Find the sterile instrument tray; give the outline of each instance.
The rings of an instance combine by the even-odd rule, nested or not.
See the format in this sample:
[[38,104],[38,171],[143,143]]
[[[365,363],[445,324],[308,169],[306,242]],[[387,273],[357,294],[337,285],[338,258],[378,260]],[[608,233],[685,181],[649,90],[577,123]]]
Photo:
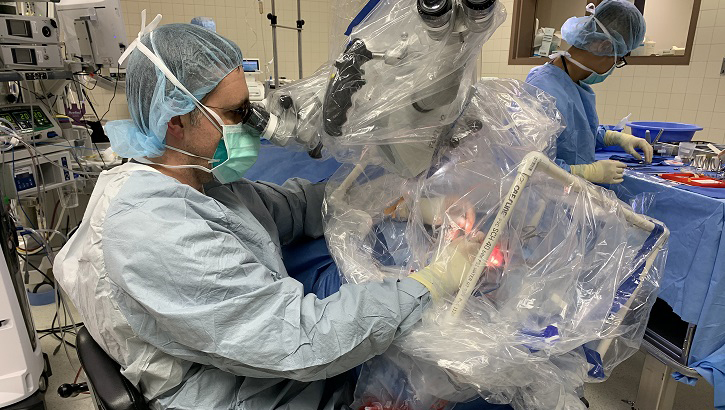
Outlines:
[[698,176],[697,174],[687,173],[669,173],[667,174],[660,174],[660,177],[664,179],[673,181],[692,186],[706,188],[725,188],[725,182],[707,177]]

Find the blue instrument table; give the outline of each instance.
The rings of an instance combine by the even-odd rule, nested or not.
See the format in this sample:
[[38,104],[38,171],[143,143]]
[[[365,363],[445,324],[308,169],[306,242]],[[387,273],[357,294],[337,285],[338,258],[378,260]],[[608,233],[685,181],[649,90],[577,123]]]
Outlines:
[[[688,365],[696,370],[715,387],[715,403],[718,408],[725,408],[725,193],[725,189],[688,187],[660,178],[655,174],[678,172],[678,167],[660,165],[634,168],[626,170],[623,184],[610,186],[620,199],[635,206],[636,210],[662,221],[670,230],[669,251],[659,297],[667,302],[684,321],[697,325]],[[612,153],[597,153],[596,160],[608,159]]]

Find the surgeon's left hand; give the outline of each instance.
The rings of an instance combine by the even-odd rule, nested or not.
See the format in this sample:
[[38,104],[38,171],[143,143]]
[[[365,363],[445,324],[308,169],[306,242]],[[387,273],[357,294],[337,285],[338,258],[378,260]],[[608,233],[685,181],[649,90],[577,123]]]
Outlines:
[[644,163],[651,163],[653,155],[653,147],[645,139],[636,137],[632,135],[620,132],[610,130],[605,133],[604,140],[606,146],[618,145],[624,149],[628,153],[638,160],[642,160],[642,158],[636,149],[642,150],[645,156]]

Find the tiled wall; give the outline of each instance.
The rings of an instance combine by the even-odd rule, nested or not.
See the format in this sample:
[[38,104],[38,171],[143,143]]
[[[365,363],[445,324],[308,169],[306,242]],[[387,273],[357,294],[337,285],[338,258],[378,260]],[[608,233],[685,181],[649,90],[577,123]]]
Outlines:
[[[705,128],[696,138],[725,143],[725,77],[720,77],[720,70],[725,53],[725,0],[703,0],[697,28],[692,60],[689,66],[629,66],[617,71],[603,83],[594,86],[597,96],[597,106],[601,124],[615,123],[631,112],[634,120],[675,121],[697,124]],[[508,19],[483,48],[482,59],[482,76],[509,77],[524,80],[532,66],[509,66],[508,60],[513,0],[502,0],[509,14]]]
[[[263,15],[259,11],[259,6],[257,0],[120,0],[129,41],[135,38],[140,28],[140,11],[147,9],[147,22],[157,14],[163,14],[162,24],[188,22],[195,16],[204,16],[213,17],[217,25],[217,32],[237,43],[246,58],[258,58],[265,63],[272,60],[272,37],[270,23],[266,16],[271,10],[270,0],[264,0]],[[330,0],[301,0],[302,18],[305,22],[303,34],[303,75],[310,75],[322,64],[327,61],[330,11]],[[297,49],[298,44],[296,31],[278,29],[278,59],[280,76],[294,79],[298,77]],[[100,116],[111,106],[105,120],[128,118],[128,111],[125,96],[119,91],[112,100],[113,93],[99,88],[92,92],[91,98]],[[276,0],[276,13],[279,18],[278,24],[292,27],[296,26],[297,14],[295,0]],[[262,68],[269,76],[273,75],[272,65]]]

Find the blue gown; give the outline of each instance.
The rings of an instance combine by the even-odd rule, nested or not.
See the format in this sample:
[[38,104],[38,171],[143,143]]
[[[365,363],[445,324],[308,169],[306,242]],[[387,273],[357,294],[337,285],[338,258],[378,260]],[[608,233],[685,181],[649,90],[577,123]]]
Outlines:
[[527,77],[526,82],[548,93],[556,98],[556,106],[561,113],[566,127],[557,139],[556,155],[557,163],[563,168],[570,172],[570,165],[587,164],[595,162],[595,150],[605,146],[604,141],[605,128],[599,125],[599,120],[596,110],[595,93],[589,85],[575,82],[560,68],[552,64],[546,64],[532,69]]

